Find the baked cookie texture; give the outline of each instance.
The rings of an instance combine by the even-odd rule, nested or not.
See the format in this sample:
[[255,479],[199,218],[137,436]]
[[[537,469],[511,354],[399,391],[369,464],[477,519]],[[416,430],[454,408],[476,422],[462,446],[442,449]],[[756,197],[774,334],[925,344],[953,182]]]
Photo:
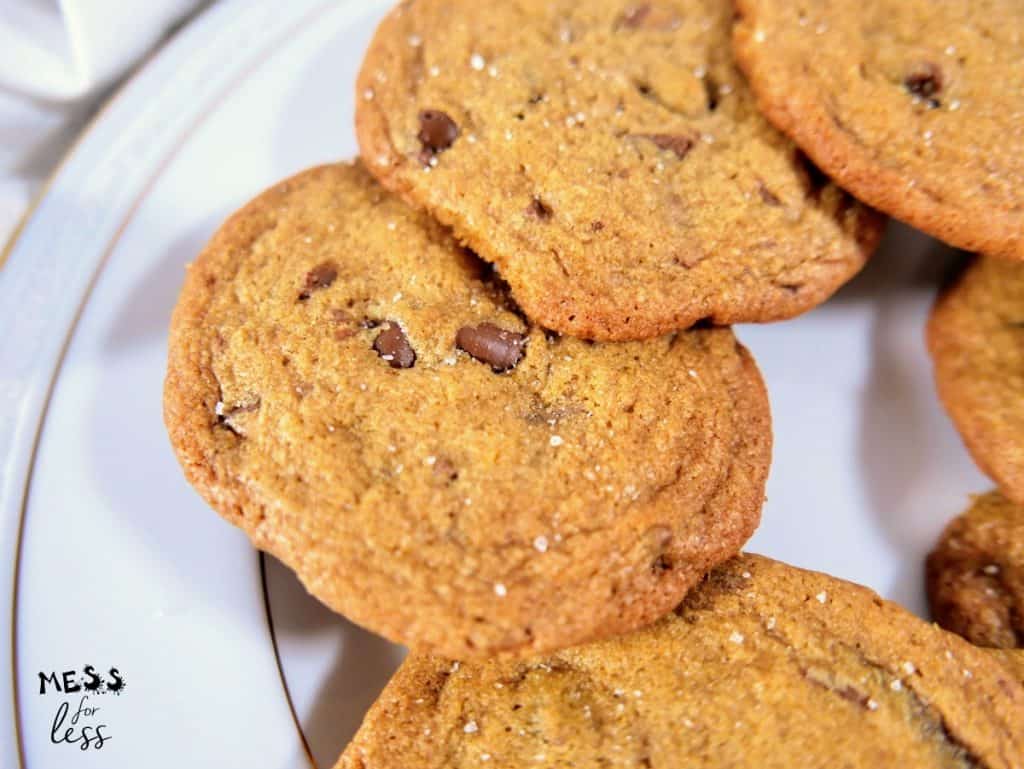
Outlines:
[[1024,265],[988,257],[979,257],[940,295],[929,320],[927,336],[938,390],[942,401],[975,461],[1000,487],[1007,497],[1018,503],[1024,503],[1024,411],[1020,407],[1024,394]]
[[940,625],[979,646],[1007,649],[1024,648],[1024,507],[1011,502],[998,492],[994,491],[976,498],[968,511],[949,524],[927,561],[927,587],[933,617]]
[[1019,681],[1024,685],[1024,650],[1018,649],[1011,650],[997,649],[990,649],[991,653],[1003,664],[1004,664]]
[[736,0],[735,53],[767,118],[790,137],[834,180],[865,202],[959,248],[1020,260],[1024,258],[1024,34],[1024,5],[1017,0],[866,0],[862,2],[823,0],[796,3],[785,0]]
[[187,477],[208,502],[264,549],[291,566],[314,596],[367,628],[413,648],[460,657],[547,650],[644,626],[672,609],[709,568],[736,554],[758,524],[770,454],[771,434],[767,399],[757,366],[728,329],[701,329],[638,343],[601,345],[552,334],[521,315],[498,278],[440,226],[384,191],[358,163],[310,170],[267,191],[228,220],[191,267],[173,317],[164,403],[166,426]]
[[415,0],[400,4],[381,24],[366,56],[357,84],[357,135],[366,164],[382,183],[453,228],[459,238],[499,269],[524,311],[540,325],[579,337],[607,340],[646,339],[708,319],[719,324],[786,319],[819,305],[861,268],[879,239],[882,220],[825,179],[759,112],[730,54],[731,4],[724,0],[659,0],[652,2],[592,0],[519,0],[497,4],[463,0]]
[[1024,763],[1024,688],[994,656],[916,618],[863,587],[754,556],[739,557],[716,569],[674,612],[651,627],[620,637],[522,661],[494,660],[461,664],[425,655],[410,655],[373,708],[337,766],[341,769],[558,766],[591,767],[863,767],[1021,767]]

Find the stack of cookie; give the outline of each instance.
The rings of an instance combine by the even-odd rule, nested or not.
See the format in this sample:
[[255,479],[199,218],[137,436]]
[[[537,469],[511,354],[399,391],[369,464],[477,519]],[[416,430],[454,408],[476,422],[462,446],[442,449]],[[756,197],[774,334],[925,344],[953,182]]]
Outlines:
[[[739,552],[759,522],[772,441],[767,399],[756,365],[727,324],[784,320],[816,307],[862,267],[877,243],[884,220],[818,170],[819,165],[858,197],[956,242],[1023,257],[1020,205],[991,206],[984,239],[967,240],[977,208],[900,179],[932,170],[863,99],[875,90],[905,117],[924,120],[959,81],[919,64],[893,82],[884,66],[849,64],[876,42],[851,38],[864,22],[844,3],[738,2],[738,16],[726,0],[524,0],[496,5],[463,0],[413,0],[395,8],[378,29],[357,84],[360,161],[309,170],[267,191],[227,221],[191,268],[172,323],[165,405],[167,427],[188,479],[215,509],[295,570],[310,592],[337,611],[413,651],[340,761],[345,767],[505,766],[755,766],[809,764],[1019,767],[1024,765],[1024,688],[996,658],[853,585]],[[1004,179],[998,162],[987,163],[991,199],[998,199],[1022,173],[1019,156]],[[901,37],[882,41],[893,63],[906,60],[911,46]],[[750,86],[731,56],[733,34]],[[809,72],[810,49],[829,64]],[[902,3],[876,2],[878,19]],[[778,759],[781,740],[796,748]]]

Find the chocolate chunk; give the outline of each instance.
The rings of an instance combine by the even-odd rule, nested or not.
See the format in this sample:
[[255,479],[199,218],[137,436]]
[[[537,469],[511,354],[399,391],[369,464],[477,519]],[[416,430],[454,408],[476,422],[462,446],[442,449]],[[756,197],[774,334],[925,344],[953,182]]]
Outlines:
[[330,262],[325,262],[315,267],[306,274],[304,287],[298,298],[302,301],[308,300],[313,293],[328,287],[336,280],[338,273],[336,265]]
[[641,26],[646,18],[650,13],[652,9],[650,3],[643,3],[645,4],[631,6],[626,9],[618,19],[617,26],[631,29],[635,29]]
[[553,214],[551,207],[544,203],[540,197],[534,196],[526,210],[527,214],[542,221],[549,220]]
[[428,109],[419,112],[419,119],[420,129],[417,136],[422,145],[420,156],[421,161],[427,166],[432,158],[451,147],[459,135],[459,129],[455,122],[444,111]]
[[682,159],[688,154],[695,144],[694,140],[690,137],[683,134],[636,134],[637,138],[645,139],[651,142],[660,149],[672,151],[678,158]]
[[416,360],[416,355],[404,332],[397,323],[389,322],[385,329],[380,332],[374,341],[373,348],[392,368],[405,369],[413,367]]
[[504,329],[486,322],[476,326],[465,326],[457,331],[456,346],[476,359],[491,365],[494,371],[498,373],[514,368],[523,357],[525,351],[526,335]]
[[913,95],[926,101],[932,107],[938,107],[940,103],[936,96],[943,88],[943,78],[942,71],[939,66],[931,62],[920,62],[914,66],[904,79],[904,87]]

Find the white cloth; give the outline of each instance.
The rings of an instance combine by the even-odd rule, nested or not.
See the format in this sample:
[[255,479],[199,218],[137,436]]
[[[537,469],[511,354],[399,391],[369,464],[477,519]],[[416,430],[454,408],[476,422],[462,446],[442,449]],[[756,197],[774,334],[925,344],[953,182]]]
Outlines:
[[200,0],[0,0],[0,248],[5,242],[41,186],[110,85],[139,61],[179,20],[200,4]]

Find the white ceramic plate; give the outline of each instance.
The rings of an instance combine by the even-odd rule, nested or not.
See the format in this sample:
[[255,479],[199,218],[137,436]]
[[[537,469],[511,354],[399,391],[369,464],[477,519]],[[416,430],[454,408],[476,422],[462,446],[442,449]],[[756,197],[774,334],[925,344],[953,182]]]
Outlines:
[[[353,155],[353,82],[365,45],[387,2],[323,0],[227,0],[199,17],[122,90],[71,154],[0,268],[0,614],[11,619],[11,632],[0,644],[0,671],[11,693],[0,698],[0,767],[44,767],[309,766],[331,767],[402,652],[320,608],[279,563],[258,557],[241,535],[212,514],[184,482],[165,438],[160,408],[167,325],[186,264],[225,216],[264,187],[306,166]],[[760,362],[772,396],[777,446],[762,527],[749,549],[868,584],[919,613],[923,612],[921,561],[945,521],[988,484],[971,465],[937,403],[921,336],[936,282],[957,256],[912,231],[894,225],[874,263],[832,302],[794,322],[738,330]],[[103,678],[96,691],[70,691],[83,680],[96,686],[85,665]]]

